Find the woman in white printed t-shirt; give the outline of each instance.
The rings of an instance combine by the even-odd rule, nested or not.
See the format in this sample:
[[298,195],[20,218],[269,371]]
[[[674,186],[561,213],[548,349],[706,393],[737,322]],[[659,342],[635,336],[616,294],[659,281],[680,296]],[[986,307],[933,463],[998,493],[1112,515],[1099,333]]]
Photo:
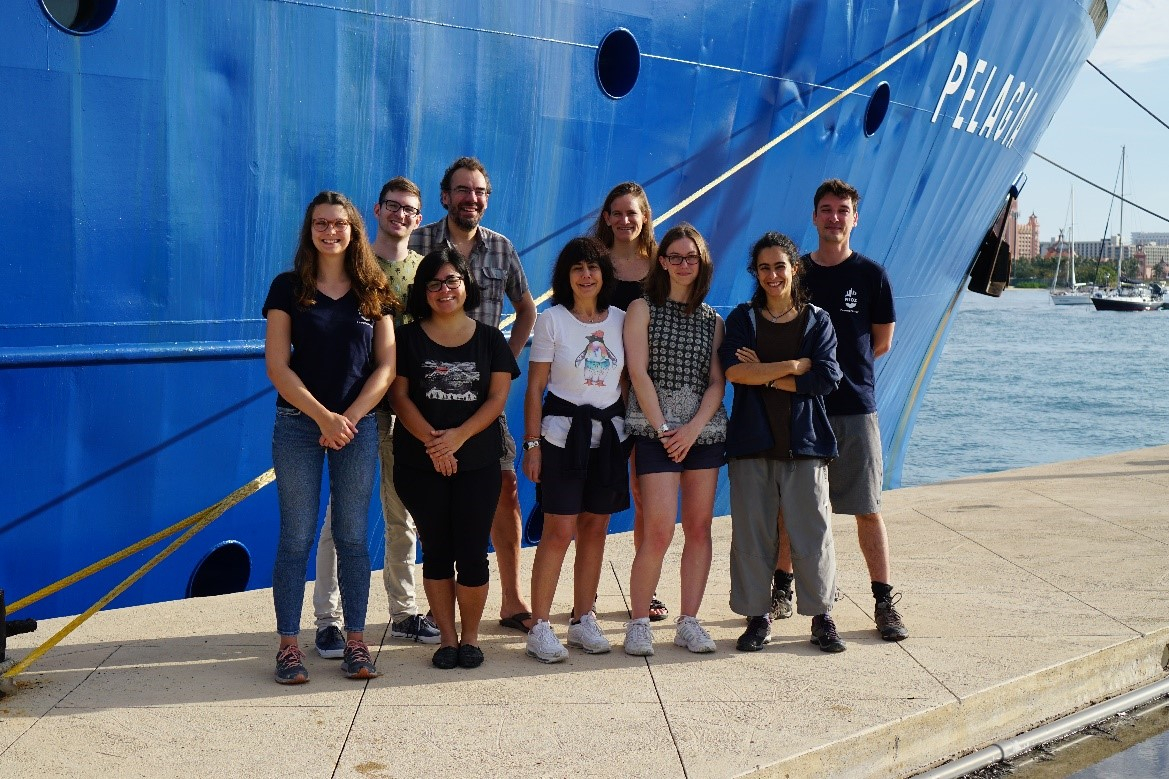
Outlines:
[[617,282],[607,248],[594,238],[573,238],[561,251],[552,273],[553,306],[540,314],[534,329],[528,372],[522,470],[529,479],[539,485],[545,522],[533,566],[532,612],[535,623],[528,635],[527,653],[545,663],[561,662],[569,655],[549,624],[550,611],[567,548],[575,537],[574,604],[567,643],[591,654],[610,652],[610,644],[599,627],[594,609],[610,515],[629,507],[629,493],[623,395],[624,349],[622,339],[624,312],[608,303]]

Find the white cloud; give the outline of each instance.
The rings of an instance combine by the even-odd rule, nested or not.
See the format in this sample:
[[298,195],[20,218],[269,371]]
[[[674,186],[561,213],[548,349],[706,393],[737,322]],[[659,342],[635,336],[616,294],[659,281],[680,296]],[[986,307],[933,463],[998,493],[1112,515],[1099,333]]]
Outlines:
[[1119,7],[1115,9],[1091,56],[1092,61],[1102,67],[1145,69],[1152,65],[1169,62],[1169,49],[1164,38],[1169,28],[1169,3],[1164,0],[1121,0]]

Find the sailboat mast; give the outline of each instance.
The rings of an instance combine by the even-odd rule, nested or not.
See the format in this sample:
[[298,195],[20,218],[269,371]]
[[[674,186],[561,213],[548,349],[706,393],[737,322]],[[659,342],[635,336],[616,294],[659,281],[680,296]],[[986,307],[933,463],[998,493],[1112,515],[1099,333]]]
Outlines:
[[1074,187],[1071,187],[1069,196],[1070,202],[1070,218],[1068,228],[1070,245],[1069,266],[1069,287],[1072,292],[1076,292],[1075,261],[1074,226],[1075,213],[1074,210]]
[[1126,147],[1122,145],[1121,174],[1120,199],[1119,228],[1119,232],[1120,238],[1118,250],[1118,265],[1117,288],[1119,294],[1122,272],[1123,250],[1123,227],[1125,180],[1125,167]]

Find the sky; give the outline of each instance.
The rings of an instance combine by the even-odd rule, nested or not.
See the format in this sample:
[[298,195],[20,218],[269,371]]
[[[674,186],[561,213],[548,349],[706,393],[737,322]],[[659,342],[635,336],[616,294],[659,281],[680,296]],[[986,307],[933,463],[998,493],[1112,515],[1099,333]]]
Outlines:
[[[1111,189],[1118,173],[1122,144],[1127,147],[1126,185],[1128,199],[1169,218],[1169,131],[1085,64],[1035,151],[1090,180]],[[1169,124],[1169,0],[1121,0],[1089,59],[1162,120]],[[1099,239],[1104,233],[1111,197],[1079,182],[1041,159],[1033,157],[1024,168],[1028,178],[1018,204],[1021,220],[1034,212],[1039,219],[1041,240],[1053,239],[1068,222],[1069,191],[1074,187],[1076,241]],[[1132,231],[1169,232],[1169,223],[1125,207],[1124,230],[1127,239]],[[1118,210],[1113,210],[1109,234],[1118,232]]]

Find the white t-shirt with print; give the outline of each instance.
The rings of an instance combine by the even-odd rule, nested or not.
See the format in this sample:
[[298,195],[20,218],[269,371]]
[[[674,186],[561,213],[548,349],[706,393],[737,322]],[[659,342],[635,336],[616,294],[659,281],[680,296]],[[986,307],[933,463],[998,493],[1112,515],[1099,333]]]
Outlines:
[[[540,313],[534,328],[529,362],[552,363],[547,391],[575,405],[589,405],[602,409],[612,405],[621,397],[620,378],[625,365],[622,332],[625,313],[612,306],[608,307],[606,320],[596,323],[581,323],[564,306],[556,305]],[[547,416],[542,419],[541,432],[548,443],[564,448],[571,421],[569,417]],[[595,420],[592,424],[591,448],[599,446],[601,435],[601,423]],[[624,420],[621,416],[614,418],[614,426],[621,440],[626,439]]]

